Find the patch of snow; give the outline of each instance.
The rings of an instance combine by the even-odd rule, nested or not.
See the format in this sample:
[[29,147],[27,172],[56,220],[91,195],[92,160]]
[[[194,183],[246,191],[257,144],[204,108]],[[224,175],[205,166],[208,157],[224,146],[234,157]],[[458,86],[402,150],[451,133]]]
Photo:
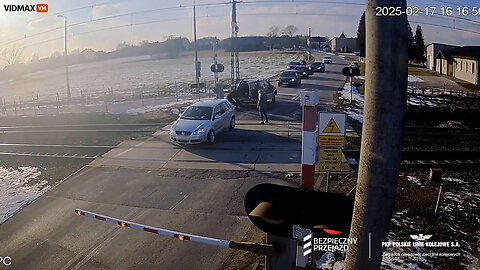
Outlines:
[[[340,92],[341,96],[339,98],[343,100],[345,105],[347,105],[345,109],[345,113],[352,118],[361,123],[363,122],[363,114],[364,100],[364,96],[358,92],[358,91],[357,87],[353,85],[351,90],[350,85],[350,83],[346,83],[344,86],[343,90]],[[351,104],[350,102],[350,98],[352,97],[353,102]]]
[[447,177],[445,177],[441,179],[445,182],[461,183],[466,183],[465,181],[460,179]]
[[408,75],[408,82],[424,82],[424,80],[416,76],[410,75]]
[[347,157],[346,156],[347,164],[357,164],[357,160],[353,158]]
[[[411,75],[408,75],[408,82],[424,82],[424,80],[419,77]],[[355,76],[354,78],[361,80],[365,80],[365,76]]]
[[[442,211],[455,211],[471,209],[476,209],[480,203],[480,194],[478,191],[478,186],[474,185],[459,185],[461,186],[444,187],[444,191],[440,202],[440,206]],[[444,181],[454,183],[467,183],[460,179],[452,178],[443,178]]]
[[[339,270],[343,269],[344,262],[343,260],[339,261],[337,257],[336,259],[335,253],[327,251],[328,252],[324,253],[316,263],[316,268],[325,269],[332,269]],[[345,254],[340,257],[345,258]]]
[[407,182],[409,182],[415,184],[421,184],[421,181],[417,178],[414,176],[412,176],[408,175],[407,178]]
[[37,168],[33,167],[19,167],[18,169],[10,168],[0,167],[0,225],[24,207],[47,191],[50,187],[50,186],[46,180],[38,181],[41,175],[41,171]]
[[211,97],[207,97],[203,98],[181,99],[177,101],[172,101],[162,104],[151,105],[143,107],[137,108],[125,108],[113,110],[110,114],[125,114],[136,115],[159,110],[166,111],[170,110],[174,114],[179,114],[179,109],[175,106],[187,106],[194,103],[198,102],[200,100],[211,100]]
[[[403,253],[420,254],[421,249],[413,247],[395,247],[391,246],[386,248],[382,260],[382,265],[381,269],[389,269],[393,270],[402,269],[408,270],[413,269],[433,269],[433,265],[428,261],[426,257],[418,256],[393,256],[396,254],[400,255]],[[423,230],[416,220],[408,217],[408,210],[405,209],[401,211],[393,213],[392,218],[392,225],[397,226],[403,230],[409,232],[422,232]],[[411,239],[398,239],[391,229],[388,235],[388,241],[411,241]],[[384,256],[388,253],[391,256]]]

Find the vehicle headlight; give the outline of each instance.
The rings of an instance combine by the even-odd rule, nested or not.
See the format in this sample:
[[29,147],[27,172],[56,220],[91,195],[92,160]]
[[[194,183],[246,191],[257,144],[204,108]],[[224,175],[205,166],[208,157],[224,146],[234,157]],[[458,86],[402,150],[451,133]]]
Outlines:
[[292,82],[296,81],[294,80],[296,79],[291,79]]
[[303,74],[306,74],[306,72],[303,72]]
[[197,130],[193,132],[193,134],[198,135],[203,135],[205,132],[204,128],[201,128],[197,129]]

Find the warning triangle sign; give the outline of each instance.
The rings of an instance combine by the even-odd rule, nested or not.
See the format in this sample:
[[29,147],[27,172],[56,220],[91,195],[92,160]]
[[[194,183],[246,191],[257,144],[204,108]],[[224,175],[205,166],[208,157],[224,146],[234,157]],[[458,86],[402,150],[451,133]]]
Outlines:
[[327,125],[325,127],[322,132],[325,133],[341,133],[341,132],[338,126],[333,118],[331,118]]

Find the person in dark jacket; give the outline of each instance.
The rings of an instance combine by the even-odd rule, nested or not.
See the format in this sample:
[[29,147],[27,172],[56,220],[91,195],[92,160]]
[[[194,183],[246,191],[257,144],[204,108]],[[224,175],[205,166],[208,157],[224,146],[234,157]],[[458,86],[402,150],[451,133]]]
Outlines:
[[267,111],[267,95],[261,90],[259,90],[258,93],[258,99],[257,108],[259,111],[259,115],[260,113],[261,120],[260,124],[264,124],[264,116],[267,124],[268,123],[269,123],[267,114],[266,109]]

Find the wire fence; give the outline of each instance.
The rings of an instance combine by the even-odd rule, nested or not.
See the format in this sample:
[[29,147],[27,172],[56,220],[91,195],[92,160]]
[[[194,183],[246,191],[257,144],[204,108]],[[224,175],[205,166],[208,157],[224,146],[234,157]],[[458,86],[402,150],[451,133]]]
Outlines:
[[176,83],[171,87],[146,90],[142,89],[133,89],[129,91],[119,90],[109,87],[103,91],[93,91],[81,90],[74,95],[69,100],[65,90],[46,94],[33,93],[28,96],[0,97],[0,116],[17,116],[68,113],[95,112],[106,112],[125,111],[131,109],[138,109],[165,104],[167,104],[200,98],[211,97],[214,93],[214,81],[203,81],[204,86],[198,89],[184,83]]
[[477,108],[480,104],[480,92],[466,89],[450,89],[446,87],[446,83],[443,87],[433,87],[429,88],[419,87],[417,82],[416,84],[409,85],[407,89],[407,95],[409,96],[408,103],[412,105],[438,106],[449,107],[453,105],[462,108]]

